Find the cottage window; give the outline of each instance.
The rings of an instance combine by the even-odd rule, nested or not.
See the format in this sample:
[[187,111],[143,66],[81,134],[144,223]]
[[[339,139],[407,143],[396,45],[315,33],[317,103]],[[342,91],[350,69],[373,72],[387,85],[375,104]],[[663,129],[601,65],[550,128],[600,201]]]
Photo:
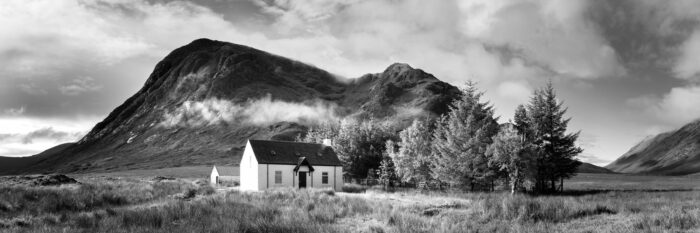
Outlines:
[[275,184],[281,184],[282,182],[282,171],[275,171]]
[[328,184],[328,172],[322,172],[322,184]]

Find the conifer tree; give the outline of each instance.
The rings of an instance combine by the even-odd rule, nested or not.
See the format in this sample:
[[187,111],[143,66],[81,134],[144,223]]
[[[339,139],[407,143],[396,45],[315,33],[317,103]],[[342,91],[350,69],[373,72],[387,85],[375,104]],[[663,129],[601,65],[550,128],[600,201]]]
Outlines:
[[556,98],[556,94],[550,81],[543,89],[536,90],[527,108],[527,112],[532,143],[535,148],[535,158],[536,164],[534,177],[535,183],[535,191],[540,192],[553,192],[557,190],[556,183],[560,183],[560,189],[563,189],[563,179],[569,178],[575,174],[580,163],[575,157],[583,151],[574,144],[580,133],[566,133],[567,128],[570,118],[564,118],[567,109],[563,107],[563,102],[558,102]]
[[453,102],[449,112],[441,117],[437,123],[433,136],[433,151],[435,158],[432,168],[432,173],[435,178],[452,186],[469,187],[473,190],[475,185],[484,184],[493,179],[493,173],[489,168],[486,153],[487,147],[492,141],[492,137],[497,133],[498,125],[493,115],[493,108],[489,103],[480,101],[483,93],[479,92],[474,82],[468,82],[460,98]]

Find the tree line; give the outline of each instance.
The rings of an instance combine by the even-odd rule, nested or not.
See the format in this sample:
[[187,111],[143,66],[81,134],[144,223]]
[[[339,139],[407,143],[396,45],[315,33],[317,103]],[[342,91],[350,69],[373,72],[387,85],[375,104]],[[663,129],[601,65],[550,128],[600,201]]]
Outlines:
[[297,140],[320,143],[325,138],[333,139],[333,147],[343,163],[345,175],[350,178],[359,179],[370,177],[377,178],[381,184],[387,186],[396,181],[416,184],[423,188],[447,186],[467,190],[493,190],[496,183],[506,183],[512,192],[529,191],[537,193],[549,193],[563,190],[563,181],[575,174],[580,163],[575,157],[583,151],[575,143],[580,133],[567,133],[569,118],[564,117],[567,110],[557,98],[551,82],[534,92],[527,103],[516,108],[513,118],[507,123],[499,125],[492,105],[483,99],[483,95],[474,82],[467,82],[459,98],[452,103],[447,113],[439,117],[417,119],[404,129],[390,122],[372,119],[366,120],[345,120],[337,124],[325,124],[310,129],[305,136]]

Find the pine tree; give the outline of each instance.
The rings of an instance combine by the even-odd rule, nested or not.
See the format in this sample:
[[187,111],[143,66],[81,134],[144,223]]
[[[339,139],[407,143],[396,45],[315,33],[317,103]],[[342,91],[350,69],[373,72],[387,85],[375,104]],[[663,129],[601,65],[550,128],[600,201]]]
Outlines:
[[531,99],[527,108],[527,112],[531,137],[531,141],[535,148],[535,155],[536,165],[534,177],[535,181],[535,191],[540,192],[552,192],[556,191],[556,184],[558,180],[560,184],[560,189],[563,188],[563,179],[569,178],[575,174],[580,163],[575,157],[582,152],[581,148],[574,145],[580,133],[566,133],[567,128],[570,118],[564,118],[567,109],[562,107],[564,102],[557,102],[555,91],[550,81],[545,87],[536,91]]
[[[424,121],[418,120],[414,120],[412,125],[403,130],[399,134],[400,140],[396,144],[392,141],[387,141],[387,155],[393,160],[398,178],[405,182],[427,182],[431,177],[430,164],[432,160],[431,148],[432,140],[432,135],[428,126]],[[398,147],[398,151],[394,148]]]
[[495,176],[489,168],[486,153],[487,148],[498,129],[498,125],[493,115],[493,107],[487,102],[481,102],[482,93],[477,90],[475,82],[468,82],[466,87],[463,91],[461,98],[454,101],[448,114],[442,116],[437,123],[433,136],[433,152],[435,156],[435,160],[432,166],[432,173],[435,178],[450,185],[464,187],[470,186],[473,191],[475,185],[484,184]]
[[522,137],[523,142],[524,141],[529,141],[532,135],[530,126],[530,121],[526,108],[521,103],[516,109],[513,120],[514,126],[517,131],[517,134]]

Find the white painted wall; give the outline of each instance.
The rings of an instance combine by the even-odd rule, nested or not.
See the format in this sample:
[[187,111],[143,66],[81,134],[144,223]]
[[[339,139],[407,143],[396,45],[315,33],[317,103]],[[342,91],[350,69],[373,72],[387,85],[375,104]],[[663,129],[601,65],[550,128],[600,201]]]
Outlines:
[[[335,177],[336,167],[330,166],[314,166],[313,179],[313,187],[315,188],[319,188],[332,189],[337,190],[335,186],[336,182]],[[328,174],[328,183],[323,185],[322,180],[322,176],[323,172],[327,172]]]
[[265,165],[259,165],[253,153],[252,147],[251,147],[249,142],[247,142],[240,164],[240,190],[260,190],[261,187],[258,181],[266,178],[259,179],[260,175],[259,167]]
[[335,191],[341,191],[344,184],[342,166],[338,166],[334,168],[335,170],[335,176],[334,183]]
[[[269,188],[299,187],[298,173],[293,172],[295,165],[265,164],[258,164],[249,142],[248,142],[244,151],[240,164],[240,190],[263,190]],[[308,188],[318,188],[333,189],[337,191],[341,190],[343,185],[342,172],[342,167],[338,166],[313,166],[315,172],[308,173],[308,166],[302,166],[298,171],[307,172],[306,183]],[[275,171],[282,171],[282,183],[275,183]],[[322,184],[322,173],[327,171],[329,175],[328,184]]]
[[219,174],[215,166],[212,169],[212,171],[210,177],[210,183],[213,185],[217,185],[216,181],[216,177],[220,176],[219,175]]
[[[272,188],[293,187],[297,187],[299,186],[294,184],[299,182],[296,181],[298,180],[294,180],[296,177],[293,170],[296,165],[284,165],[270,164],[266,166],[266,175],[268,179],[262,187]],[[282,171],[282,183],[275,183],[275,171]]]
[[[303,172],[307,172],[305,179],[306,179],[307,188],[331,189],[338,190],[342,189],[342,167],[324,166],[314,166],[314,171],[310,173],[307,166],[301,166],[297,172],[294,172],[295,165],[261,164],[259,169],[264,170],[263,173],[260,177],[266,176],[268,180],[261,180],[260,185],[261,189],[270,188],[279,188],[288,187],[299,188],[299,181],[298,172]],[[282,171],[282,183],[275,183],[275,171]],[[322,183],[322,172],[328,172],[329,179],[327,184]]]

